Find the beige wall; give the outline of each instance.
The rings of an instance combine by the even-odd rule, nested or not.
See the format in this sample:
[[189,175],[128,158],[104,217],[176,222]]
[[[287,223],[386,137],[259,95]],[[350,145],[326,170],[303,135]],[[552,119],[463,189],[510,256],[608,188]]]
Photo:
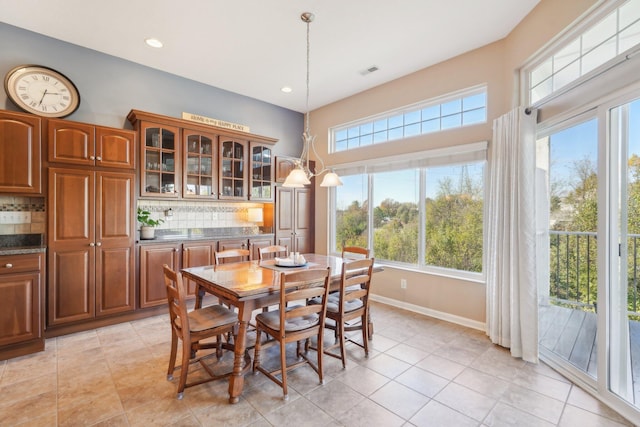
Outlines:
[[[511,109],[517,102],[517,71],[527,59],[544,47],[554,37],[600,0],[542,0],[538,5],[507,38],[436,65],[321,108],[312,112],[313,133],[317,135],[316,147],[328,166],[441,147],[480,141],[491,141],[493,120]],[[383,144],[328,156],[327,151],[328,128],[479,84],[486,84],[488,88],[488,123],[417,137],[399,144]],[[393,300],[399,304],[445,318],[460,316],[479,326],[485,322],[485,284],[387,267],[384,272],[376,275],[373,285],[373,293],[380,297]],[[327,190],[316,185],[316,252],[326,253],[328,246],[328,217]],[[407,289],[400,289],[400,282],[403,278],[407,280]],[[429,49],[429,43],[425,43],[425,49]]]

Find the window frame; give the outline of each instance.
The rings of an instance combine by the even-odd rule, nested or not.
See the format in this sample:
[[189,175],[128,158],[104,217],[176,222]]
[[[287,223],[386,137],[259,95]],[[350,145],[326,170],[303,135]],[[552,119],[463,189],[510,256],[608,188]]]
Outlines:
[[[471,126],[486,124],[488,119],[488,84],[481,84],[437,97],[401,107],[374,115],[331,127],[328,131],[328,148],[330,154],[345,152],[360,149],[371,145],[395,143],[411,138]],[[418,113],[422,116],[422,111],[436,108],[440,112],[427,120],[421,117],[418,121],[413,121],[409,123],[404,122],[405,117]],[[480,106],[472,106],[465,111],[464,100],[475,95],[484,95],[484,104]],[[484,119],[464,125],[464,115],[484,109]],[[447,113],[443,113],[443,107],[456,102],[460,103],[460,110]],[[422,131],[423,123],[438,121],[438,130]],[[460,124],[453,126],[445,126],[442,121],[458,116]],[[364,127],[371,127],[371,132],[363,135],[360,131]],[[349,141],[358,139],[358,146],[349,147]],[[347,145],[342,149],[337,149],[338,142],[343,142]],[[396,122],[401,118],[402,124],[393,126],[390,121]],[[376,142],[376,137],[382,134],[386,135],[383,139]],[[345,138],[338,140],[336,135],[344,133]],[[416,132],[410,131],[419,125],[420,129]],[[401,134],[392,138],[391,133]],[[367,138],[363,144],[362,140],[363,136]],[[382,122],[387,122],[382,128]]]
[[[360,162],[340,165],[335,167],[335,171],[342,176],[353,175],[364,175],[363,181],[367,183],[366,200],[371,201],[368,205],[367,234],[368,246],[375,258],[373,245],[374,223],[374,174],[384,171],[375,171],[376,167],[386,167],[390,164],[395,164],[394,170],[411,169],[419,169],[418,188],[419,200],[425,200],[426,194],[426,173],[429,168],[441,166],[451,166],[475,163],[482,163],[483,167],[482,185],[483,199],[483,218],[486,210],[487,180],[488,164],[487,159],[488,141],[478,143],[466,144],[440,149],[429,150],[421,152],[378,159],[374,161]],[[418,201],[418,214],[421,219],[418,232],[418,262],[414,264],[390,260],[375,260],[381,265],[411,271],[421,272],[446,277],[481,283],[485,283],[486,271],[486,256],[484,252],[485,232],[483,220],[483,237],[482,272],[476,272],[446,268],[425,263],[426,229],[425,204]],[[340,256],[336,239],[337,188],[330,188],[329,192],[328,241],[328,253]],[[482,158],[467,158],[469,152],[478,153]],[[421,166],[413,164],[416,160],[425,164]],[[405,169],[401,166],[404,162],[408,165]]]
[[[559,34],[545,47],[520,69],[520,97],[525,105],[537,108],[563,95],[632,57],[640,52],[640,43],[630,47],[582,74],[582,59],[595,49],[590,50],[586,55],[582,51],[582,37],[630,0],[615,0],[608,4],[602,1],[596,3],[580,18],[578,23],[569,27],[569,29]],[[532,74],[539,66],[548,61],[552,61],[554,56],[572,44],[577,42],[579,46],[579,56],[577,60],[580,70],[580,75],[576,78],[544,96],[534,102],[532,100]],[[616,21],[616,32],[613,37],[617,48],[619,36],[621,32]],[[558,73],[553,73],[546,79],[553,79]],[[598,46],[605,44],[602,40]]]

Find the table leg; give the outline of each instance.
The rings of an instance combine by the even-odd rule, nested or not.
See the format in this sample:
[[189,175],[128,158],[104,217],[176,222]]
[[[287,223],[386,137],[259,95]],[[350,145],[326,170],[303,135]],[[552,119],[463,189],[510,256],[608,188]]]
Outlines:
[[241,304],[238,308],[239,324],[239,329],[235,341],[235,348],[233,372],[229,380],[229,402],[232,404],[237,403],[242,392],[244,384],[244,375],[243,370],[244,366],[244,356],[247,340],[247,330],[252,311],[251,307],[246,307],[245,304]]

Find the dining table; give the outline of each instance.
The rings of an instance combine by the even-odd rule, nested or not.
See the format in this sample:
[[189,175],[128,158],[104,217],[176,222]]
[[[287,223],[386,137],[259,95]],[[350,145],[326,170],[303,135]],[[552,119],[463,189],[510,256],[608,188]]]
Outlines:
[[[331,267],[331,290],[339,290],[343,261],[349,261],[337,256],[314,254],[303,254],[306,261],[303,265],[289,266],[279,266],[275,259],[258,261],[258,260],[185,268],[181,270],[183,277],[194,282],[196,291],[195,302],[195,308],[201,308],[205,294],[210,294],[215,296],[225,303],[237,308],[239,323],[238,331],[235,341],[233,371],[229,379],[229,403],[237,403],[244,387],[244,374],[248,367],[244,367],[244,354],[247,349],[247,332],[253,311],[267,306],[278,304],[280,300],[280,276],[282,272],[298,271],[302,269],[321,268]],[[383,270],[378,266],[374,266],[374,272]],[[370,320],[370,331],[374,331]]]

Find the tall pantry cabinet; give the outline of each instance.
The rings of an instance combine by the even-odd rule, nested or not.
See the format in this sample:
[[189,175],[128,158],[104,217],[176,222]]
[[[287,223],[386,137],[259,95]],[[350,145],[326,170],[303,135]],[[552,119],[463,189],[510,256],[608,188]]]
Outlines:
[[49,145],[48,194],[48,326],[56,326],[135,310],[135,287],[134,274],[135,258],[134,245],[135,241],[134,202],[135,174],[134,170],[135,132],[108,128],[60,120],[50,120],[48,124]]

